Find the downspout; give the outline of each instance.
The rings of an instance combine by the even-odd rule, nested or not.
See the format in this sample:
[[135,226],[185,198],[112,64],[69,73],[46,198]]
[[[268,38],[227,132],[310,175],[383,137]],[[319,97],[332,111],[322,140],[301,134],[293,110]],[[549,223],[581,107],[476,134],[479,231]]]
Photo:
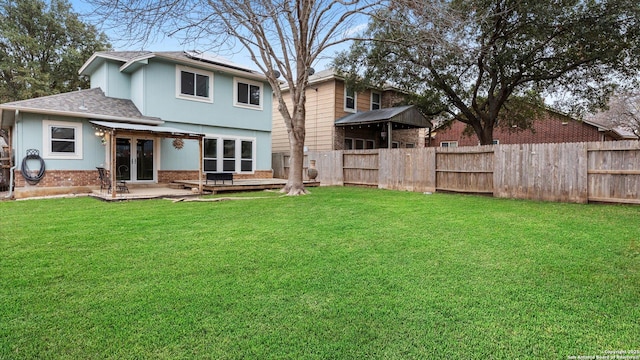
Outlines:
[[[12,196],[14,185],[14,173],[16,169],[18,161],[16,159],[18,158],[17,154],[18,150],[18,144],[19,134],[18,130],[19,116],[19,110],[16,108],[15,113],[14,129],[15,137],[15,144],[10,144],[15,146],[15,154],[12,150],[13,160],[13,165],[10,169],[10,175],[9,190],[8,194],[5,198],[10,199]],[[10,135],[13,136],[13,134]]]

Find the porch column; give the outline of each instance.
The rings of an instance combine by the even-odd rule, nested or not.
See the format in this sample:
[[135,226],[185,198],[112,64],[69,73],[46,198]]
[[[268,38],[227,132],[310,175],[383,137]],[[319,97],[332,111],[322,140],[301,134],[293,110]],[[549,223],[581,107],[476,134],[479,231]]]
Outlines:
[[109,169],[110,173],[111,189],[111,195],[112,199],[116,199],[116,175],[115,171],[116,161],[116,135],[115,130],[112,130],[110,136],[110,150],[111,154],[110,159],[110,165]]
[[203,176],[203,164],[204,144],[204,137],[200,136],[199,139],[199,153],[200,151],[199,160],[199,179],[198,177],[199,191],[200,195],[204,194],[203,193],[203,184],[202,180]]
[[392,122],[390,121],[385,125],[387,125],[388,141],[387,148],[390,149],[392,148]]

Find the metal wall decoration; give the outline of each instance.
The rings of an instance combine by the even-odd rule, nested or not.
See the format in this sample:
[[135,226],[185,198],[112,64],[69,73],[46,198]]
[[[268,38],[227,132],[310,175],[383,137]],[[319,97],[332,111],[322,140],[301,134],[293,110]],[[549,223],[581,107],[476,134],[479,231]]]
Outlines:
[[174,148],[179,150],[183,148],[184,144],[184,143],[183,139],[182,139],[177,138],[173,140],[172,144]]

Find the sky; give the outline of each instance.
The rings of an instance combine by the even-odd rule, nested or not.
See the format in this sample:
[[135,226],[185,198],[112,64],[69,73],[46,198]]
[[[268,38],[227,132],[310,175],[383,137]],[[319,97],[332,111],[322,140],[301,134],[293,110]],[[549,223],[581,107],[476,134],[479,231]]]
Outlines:
[[[101,29],[99,24],[94,24],[108,36],[115,51],[125,51],[129,50],[136,51],[140,50],[155,51],[201,51],[204,49],[195,49],[188,44],[184,45],[177,39],[158,36],[157,40],[147,43],[142,49],[140,45],[132,45],[117,41],[118,36],[109,29]],[[238,49],[234,49],[233,54],[227,51],[217,54],[235,63],[251,69],[258,70],[258,68],[251,59],[247,51],[240,47]],[[312,66],[317,72],[329,68],[331,64],[331,59],[337,52],[348,49],[348,44],[345,43],[334,47],[327,50],[322,58],[317,60]],[[69,0],[72,6],[74,11],[82,15],[84,20],[90,22],[89,18],[83,16],[92,12],[92,6],[85,0]],[[366,26],[366,22],[353,28],[352,32],[361,30]]]

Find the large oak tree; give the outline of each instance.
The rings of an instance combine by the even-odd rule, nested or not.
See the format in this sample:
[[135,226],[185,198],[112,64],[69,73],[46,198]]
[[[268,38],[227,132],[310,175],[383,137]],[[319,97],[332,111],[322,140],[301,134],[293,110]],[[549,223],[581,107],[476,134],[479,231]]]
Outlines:
[[391,0],[391,6],[372,19],[367,36],[338,57],[336,64],[340,70],[373,84],[389,81],[410,92],[422,95],[427,113],[441,114],[464,123],[476,134],[481,144],[492,144],[494,127],[502,125],[525,128],[531,125],[531,110],[542,105],[542,98],[552,96],[565,101],[556,105],[567,112],[583,113],[603,105],[617,83],[632,81],[638,74],[640,27],[640,2],[633,0]]
[[95,52],[110,48],[107,38],[93,26],[82,21],[79,15],[73,11],[70,4],[65,0],[52,0],[48,2],[41,0],[0,0],[0,103],[66,92],[89,86],[88,80],[78,75],[78,70],[87,59]]

